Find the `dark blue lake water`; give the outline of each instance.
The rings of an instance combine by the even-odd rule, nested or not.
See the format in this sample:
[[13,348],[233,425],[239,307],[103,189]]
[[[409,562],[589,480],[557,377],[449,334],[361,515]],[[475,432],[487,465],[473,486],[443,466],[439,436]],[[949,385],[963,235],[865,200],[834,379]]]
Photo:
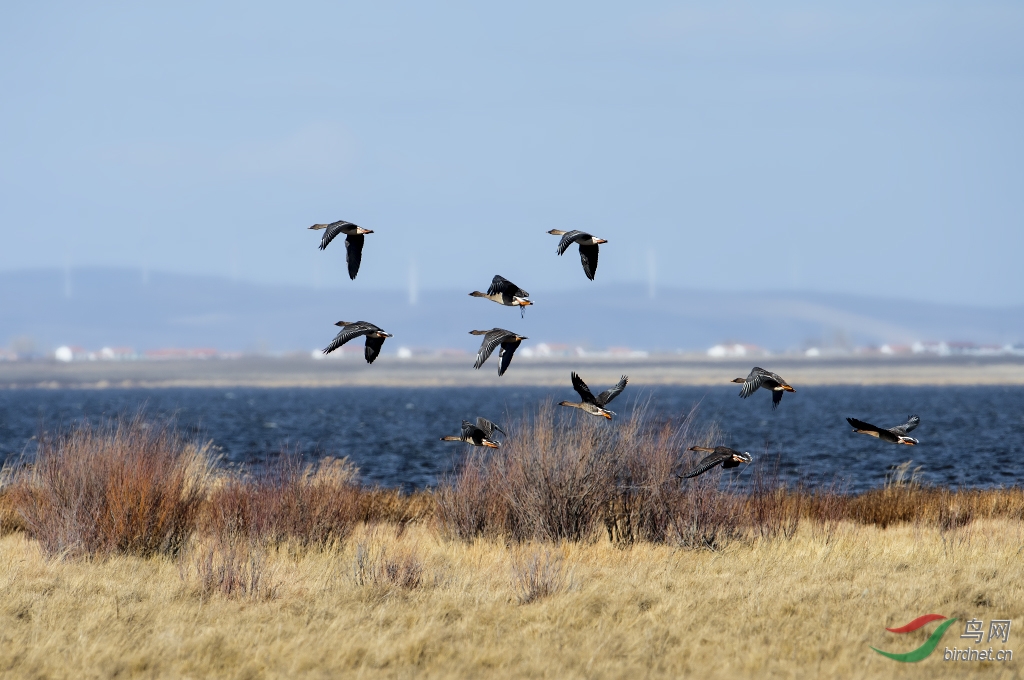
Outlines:
[[[350,457],[360,468],[364,481],[408,488],[430,486],[451,467],[464,445],[440,442],[439,436],[459,433],[460,421],[482,415],[500,423],[531,410],[547,398],[576,400],[568,385],[564,388],[353,388],[297,389],[19,390],[0,392],[0,461],[33,451],[33,436],[87,419],[95,422],[144,408],[150,418],[175,417],[179,427],[213,441],[227,464],[258,464],[287,446],[313,459],[328,455]],[[787,394],[777,411],[772,412],[770,394],[761,390],[745,401],[738,398],[738,387],[680,387],[630,388],[613,405],[622,417],[641,401],[658,417],[679,417],[700,401],[697,422],[717,422],[724,434],[722,443],[755,454],[755,463],[780,457],[780,470],[786,480],[839,484],[851,492],[881,485],[891,466],[911,459],[923,468],[923,480],[937,484],[978,487],[1024,483],[1024,387],[801,387],[796,394]],[[851,415],[887,428],[904,422],[908,414],[920,414],[921,426],[912,434],[922,442],[918,447],[897,446],[852,433],[844,418]]]

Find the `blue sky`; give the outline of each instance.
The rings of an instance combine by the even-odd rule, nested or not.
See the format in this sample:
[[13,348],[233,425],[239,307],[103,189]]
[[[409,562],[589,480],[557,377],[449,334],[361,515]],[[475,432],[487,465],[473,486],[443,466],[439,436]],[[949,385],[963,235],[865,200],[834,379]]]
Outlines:
[[[1024,125],[1024,5],[1017,3],[756,3],[531,3],[287,4],[179,2],[161,8],[145,4],[26,3],[0,9],[0,268],[112,265],[231,276],[259,282],[334,285],[352,288],[403,288],[414,260],[421,288],[476,289],[500,272],[529,290],[588,287],[575,254],[558,259],[548,228],[585,229],[610,241],[602,250],[598,283],[646,282],[652,258],[659,286],[715,289],[829,291],[967,304],[1024,304]],[[345,218],[372,229],[357,282],[347,281],[341,242],[321,253],[308,224]]]

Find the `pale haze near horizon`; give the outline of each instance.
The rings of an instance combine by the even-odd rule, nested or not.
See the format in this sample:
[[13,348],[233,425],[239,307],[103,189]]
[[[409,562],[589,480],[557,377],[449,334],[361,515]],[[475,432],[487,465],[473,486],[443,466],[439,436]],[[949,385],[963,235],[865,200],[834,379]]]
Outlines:
[[[1011,3],[814,4],[789,2],[767,9],[758,4],[526,4],[498,6],[189,4],[90,8],[70,3],[6,7],[0,25],[0,230],[0,269],[105,266],[227,276],[256,282],[404,289],[413,261],[421,290],[482,288],[498,272],[530,290],[587,287],[575,250],[558,259],[548,228],[583,229],[605,238],[598,274],[599,284],[646,283],[653,258],[659,287],[834,292],[975,305],[1024,304],[1024,190],[1024,6]],[[345,218],[370,228],[358,281],[348,282],[340,239],[322,254],[309,224]]]

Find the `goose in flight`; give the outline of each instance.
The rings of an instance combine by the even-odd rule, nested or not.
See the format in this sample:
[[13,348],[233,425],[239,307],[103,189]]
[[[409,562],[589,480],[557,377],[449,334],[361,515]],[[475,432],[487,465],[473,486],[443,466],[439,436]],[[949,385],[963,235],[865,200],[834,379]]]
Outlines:
[[724,446],[719,446],[712,448],[695,446],[688,450],[693,451],[709,453],[698,464],[681,478],[692,478],[700,475],[719,465],[726,469],[736,467],[741,463],[748,463],[752,462],[752,456],[746,452],[739,452]]
[[335,325],[343,328],[327,347],[323,349],[323,354],[329,354],[351,340],[362,335],[366,335],[364,355],[367,362],[372,364],[377,357],[386,338],[393,337],[374,324],[363,321],[351,322],[339,321]]
[[567,401],[560,402],[559,406],[564,406],[578,408],[592,415],[605,417],[610,420],[615,413],[604,407],[624,390],[628,381],[628,377],[623,375],[618,383],[613,387],[601,393],[595,397],[587,385],[577,373],[571,372],[571,378],[574,390],[580,395],[583,403],[575,403]]
[[308,228],[314,230],[326,229],[318,249],[324,250],[333,239],[340,234],[346,234],[346,258],[350,279],[354,280],[359,270],[365,234],[375,233],[373,231],[343,220],[341,220],[328,224],[315,224]]
[[553,229],[546,233],[562,237],[557,249],[557,253],[560,257],[573,243],[579,244],[579,251],[583,268],[586,275],[590,280],[594,280],[598,264],[599,244],[607,243],[607,240],[594,237],[588,233],[577,230],[566,232],[561,230]]
[[462,433],[458,436],[446,436],[439,439],[442,441],[461,441],[479,447],[500,448],[500,443],[493,439],[492,436],[495,431],[500,432],[504,435],[506,434],[502,429],[492,422],[482,417],[477,417],[475,425],[468,421],[462,420]]
[[485,335],[478,352],[474,368],[479,369],[492,353],[500,344],[501,349],[499,354],[500,360],[498,375],[503,375],[509,365],[516,350],[522,341],[529,338],[499,328],[495,328],[488,331],[480,330],[469,331],[473,335]]
[[847,418],[848,423],[854,428],[853,432],[866,434],[891,443],[913,446],[919,444],[919,440],[907,435],[919,425],[920,420],[917,415],[911,415],[906,423],[888,429],[884,429],[854,418]]
[[736,378],[730,382],[743,384],[739,397],[746,398],[760,388],[763,387],[772,391],[773,410],[777,408],[785,391],[792,392],[796,391],[777,374],[755,366],[746,378]]
[[469,295],[475,297],[482,297],[505,306],[521,306],[521,316],[525,316],[525,307],[533,304],[529,299],[528,293],[500,275],[495,275],[486,294],[479,291],[473,291]]

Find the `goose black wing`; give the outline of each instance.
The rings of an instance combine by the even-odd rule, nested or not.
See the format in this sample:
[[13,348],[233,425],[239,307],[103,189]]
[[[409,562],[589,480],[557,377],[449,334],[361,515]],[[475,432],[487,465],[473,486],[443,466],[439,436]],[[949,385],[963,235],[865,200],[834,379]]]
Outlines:
[[507,369],[517,348],[522,342],[518,340],[513,340],[501,343],[500,360],[500,365],[498,375],[502,376]]
[[591,235],[578,230],[572,230],[563,235],[559,243],[557,250],[557,255],[562,255],[568,247],[578,239],[582,238],[583,239],[591,238]]
[[768,377],[768,372],[758,367],[754,367],[742,385],[740,395],[741,398],[747,398],[758,389],[762,386],[766,377]]
[[462,422],[462,436],[463,440],[469,442],[484,435],[484,433],[475,425],[471,422],[464,420]]
[[692,478],[701,475],[721,463],[731,456],[725,454],[716,452],[708,455],[704,458],[689,472],[684,475],[684,478]]
[[335,237],[342,233],[345,228],[351,226],[356,226],[351,223],[343,220],[339,220],[328,225],[322,238],[319,249],[324,250]]
[[477,417],[476,422],[476,427],[483,431],[486,437],[490,438],[494,431],[501,432],[504,436],[506,433],[494,423],[482,417]]
[[586,275],[590,280],[594,280],[598,263],[599,249],[599,245],[584,245],[580,244],[579,249],[583,269]]
[[599,394],[596,401],[597,405],[601,406],[605,406],[622,392],[625,388],[628,382],[628,377],[623,375],[615,386]]
[[379,354],[386,338],[377,336],[367,335],[365,343],[364,355],[367,362],[368,363],[372,364]]
[[782,397],[784,393],[781,389],[772,391],[772,396],[773,410],[777,409],[778,405],[781,403]]
[[573,372],[571,374],[572,385],[574,389],[580,396],[585,403],[597,404],[597,401],[587,385],[577,373]]
[[495,275],[487,292],[488,295],[502,294],[510,296],[515,296],[524,298],[530,295],[510,281],[499,275]]
[[357,337],[379,329],[374,325],[363,322],[357,322],[343,327],[328,346],[323,351],[324,354],[329,354],[351,340]]
[[920,419],[916,414],[909,417],[907,422],[902,425],[889,429],[893,433],[905,435],[916,428],[919,425]]
[[500,329],[493,329],[485,334],[481,345],[478,352],[474,368],[479,369],[485,362],[497,347],[501,344],[504,339],[512,334],[506,330]]
[[892,432],[886,429],[883,429],[861,420],[854,418],[847,418],[848,423],[858,432],[879,438],[892,443],[898,442],[898,437]]
[[350,279],[354,280],[359,270],[361,262],[361,256],[365,238],[363,234],[354,234],[346,236],[346,258]]

